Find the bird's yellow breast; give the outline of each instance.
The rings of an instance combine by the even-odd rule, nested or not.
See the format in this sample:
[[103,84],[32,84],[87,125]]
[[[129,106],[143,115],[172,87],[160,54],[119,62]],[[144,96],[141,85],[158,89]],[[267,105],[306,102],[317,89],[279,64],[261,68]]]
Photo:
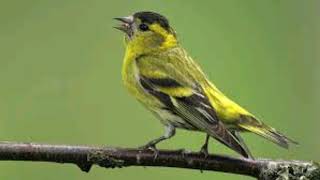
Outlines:
[[142,104],[146,105],[147,108],[152,109],[156,106],[156,107],[161,106],[161,103],[153,96],[148,93],[142,88],[140,83],[139,80],[139,70],[137,66],[137,59],[138,57],[135,50],[134,49],[127,47],[122,68],[122,79],[124,84],[126,88],[133,97],[137,98],[138,101],[142,102]]
[[[161,35],[163,39],[162,43],[158,46],[152,47],[146,46],[153,43],[148,42],[153,40],[149,39],[142,36],[138,36],[131,40],[126,42],[126,51],[124,59],[124,63],[122,69],[122,78],[125,86],[131,94],[135,97],[141,102],[146,105],[155,106],[161,106],[161,104],[156,98],[145,91],[141,86],[139,80],[139,69],[137,66],[137,61],[139,57],[144,56],[144,58],[149,57],[146,55],[155,55],[173,47],[177,45],[177,41],[175,37],[164,30],[157,24],[155,24],[150,27],[156,32]],[[156,73],[158,72],[150,70],[150,73]]]

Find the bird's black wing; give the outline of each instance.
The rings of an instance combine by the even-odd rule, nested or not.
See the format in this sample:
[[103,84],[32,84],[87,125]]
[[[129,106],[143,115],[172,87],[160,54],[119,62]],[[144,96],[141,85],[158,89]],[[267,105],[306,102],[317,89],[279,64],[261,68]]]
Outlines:
[[[143,88],[149,93],[155,97],[161,102],[165,105],[166,109],[170,110],[174,114],[180,116],[187,124],[192,126],[196,129],[208,133],[212,137],[239,153],[245,157],[250,157],[246,151],[246,150],[232,134],[228,131],[224,125],[218,118],[214,109],[209,100],[205,94],[202,90],[200,86],[196,87],[187,87],[181,84],[174,79],[169,77],[155,78],[147,77],[140,73],[140,83]],[[178,91],[184,91],[182,90],[193,92],[182,96],[175,93],[169,93],[175,91],[175,89]]]

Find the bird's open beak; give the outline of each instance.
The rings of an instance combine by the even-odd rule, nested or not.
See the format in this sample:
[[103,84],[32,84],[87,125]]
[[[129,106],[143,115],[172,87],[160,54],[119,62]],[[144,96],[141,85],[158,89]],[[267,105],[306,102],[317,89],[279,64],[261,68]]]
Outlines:
[[114,19],[119,21],[123,23],[118,26],[114,27],[115,28],[124,32],[130,37],[131,37],[133,33],[132,29],[132,25],[134,21],[133,20],[133,16],[129,16],[125,17],[115,18]]

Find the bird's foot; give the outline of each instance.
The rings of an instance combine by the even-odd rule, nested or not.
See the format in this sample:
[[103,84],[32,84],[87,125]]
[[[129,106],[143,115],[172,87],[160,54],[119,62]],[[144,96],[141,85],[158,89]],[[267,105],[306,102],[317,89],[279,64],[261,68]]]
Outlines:
[[204,146],[202,146],[200,150],[200,154],[203,154],[205,158],[206,159],[209,155],[208,148],[205,144]]
[[[205,159],[207,159],[209,156],[208,148],[207,144],[206,144],[202,146],[199,152],[201,154],[203,154]],[[201,167],[200,168],[200,172],[203,173],[202,165],[200,165]]]
[[146,143],[148,144],[138,147],[138,149],[145,150],[150,150],[154,152],[154,160],[156,160],[159,154],[159,150],[156,148],[156,144],[152,143]]

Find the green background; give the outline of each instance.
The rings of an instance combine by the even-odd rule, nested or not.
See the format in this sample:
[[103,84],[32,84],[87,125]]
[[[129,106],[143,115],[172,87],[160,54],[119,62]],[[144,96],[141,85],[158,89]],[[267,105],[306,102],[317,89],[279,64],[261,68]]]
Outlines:
[[[159,136],[163,131],[161,124],[126,92],[121,81],[121,68],[124,51],[123,34],[112,28],[118,22],[112,21],[113,17],[124,16],[140,10],[151,10],[159,12],[167,16],[176,30],[182,44],[201,65],[210,78],[221,90],[269,124],[300,142],[300,146],[294,146],[288,151],[280,148],[253,134],[245,134],[244,136],[255,157],[310,160],[319,161],[320,144],[319,137],[320,73],[319,12],[319,1],[283,0],[257,1],[253,0],[201,1],[166,0],[160,1],[141,0],[137,1],[77,0],[56,1],[46,0],[11,1],[0,0],[0,139],[4,141],[15,141],[66,144],[85,144],[107,146],[136,147],[155,137]],[[236,175],[213,172],[167,168],[149,168],[136,167],[108,170],[96,167],[88,174],[81,172],[76,166],[45,163],[15,162],[0,162],[0,179],[25,179],[42,180],[70,179],[85,180],[108,179],[120,180],[129,179],[148,179],[161,180],[166,178],[185,179],[205,179],[242,180],[251,178]],[[179,130],[175,138],[160,145],[161,148],[198,150],[203,142],[204,134]],[[211,140],[210,152],[234,154],[219,144]]]

